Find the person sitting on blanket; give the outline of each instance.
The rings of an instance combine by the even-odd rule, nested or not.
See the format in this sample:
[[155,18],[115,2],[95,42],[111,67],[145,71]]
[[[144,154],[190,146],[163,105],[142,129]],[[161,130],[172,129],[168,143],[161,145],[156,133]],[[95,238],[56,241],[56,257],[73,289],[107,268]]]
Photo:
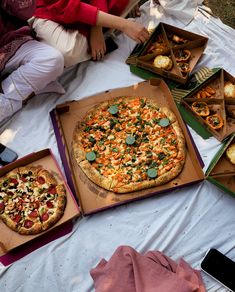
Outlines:
[[[149,33],[143,25],[125,18],[123,13],[124,9],[127,15],[131,8],[135,7],[138,2],[137,0],[91,0],[87,1],[73,0],[37,0],[37,6],[33,18],[29,19],[29,23],[34,30],[38,38],[42,41],[58,49],[64,55],[65,61],[65,68],[90,59],[99,60],[103,58],[106,51],[105,40],[103,32],[103,28],[115,29],[121,31],[138,43],[144,42],[149,38]],[[121,13],[123,17],[120,17]]]
[[[32,16],[36,5],[34,0],[0,0],[0,121],[1,125],[11,116],[22,107],[22,105],[28,98],[41,91],[45,86],[52,87],[52,82],[56,80],[58,76],[62,74],[64,67],[64,60],[62,54],[54,48],[44,43],[39,42],[33,38],[32,32],[28,25],[26,20]],[[62,86],[57,85],[57,92],[62,90]]]

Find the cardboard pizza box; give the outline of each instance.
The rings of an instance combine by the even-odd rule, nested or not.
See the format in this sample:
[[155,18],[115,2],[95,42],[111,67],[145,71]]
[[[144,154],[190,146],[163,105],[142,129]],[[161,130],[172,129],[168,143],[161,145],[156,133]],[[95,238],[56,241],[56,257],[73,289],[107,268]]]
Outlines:
[[230,162],[226,156],[226,151],[230,145],[235,144],[235,134],[234,134],[224,141],[220,149],[215,156],[211,162],[205,174],[207,179],[208,180],[215,185],[225,192],[235,197],[235,165]]
[[[193,184],[204,180],[204,176],[200,162],[191,137],[181,117],[169,90],[165,82],[159,79],[154,79],[149,81],[145,81],[131,86],[112,90],[108,90],[102,93],[87,97],[81,100],[74,101],[59,105],[51,112],[52,121],[61,157],[64,167],[68,183],[76,195],[82,211],[84,215],[95,213],[102,210],[137,200],[146,198],[161,193],[170,191],[184,186]],[[175,179],[163,185],[131,193],[119,194],[105,190],[94,183],[86,176],[77,164],[73,157],[71,148],[73,132],[77,122],[82,120],[88,110],[103,101],[111,99],[120,96],[129,96],[148,97],[153,99],[161,106],[167,106],[174,112],[185,137],[187,147],[186,160],[183,170]]]
[[[137,45],[129,56],[126,61],[127,64],[135,65],[146,70],[178,83],[185,84],[188,80],[191,73],[201,57],[206,47],[208,41],[207,37],[193,33],[165,23],[160,22],[151,35],[147,42],[143,45]],[[159,55],[171,57],[170,58],[173,63],[171,70],[157,68],[153,63],[155,58]],[[183,56],[181,55],[187,51],[189,51],[191,55],[189,59],[184,62],[189,68],[187,72],[183,72],[180,67],[180,64],[182,64],[182,60],[177,59],[177,55]],[[164,48],[162,52],[152,49],[154,44],[163,44]],[[176,38],[177,42],[174,42]]]
[[55,232],[56,229],[63,228],[63,224],[67,224],[71,220],[76,217],[80,215],[80,209],[59,167],[55,158],[50,149],[46,149],[33,153],[21,158],[6,166],[0,168],[0,176],[4,176],[4,175],[15,168],[23,166],[41,166],[46,169],[53,173],[56,178],[58,182],[63,183],[66,190],[67,198],[67,202],[64,213],[60,220],[57,223],[47,230],[41,233],[34,235],[21,235],[16,232],[12,230],[8,227],[0,219],[0,231],[1,235],[0,242],[0,256],[6,254],[10,251],[27,243],[32,242],[39,238],[47,233],[49,236],[50,231]]
[[[219,69],[202,83],[187,94],[181,99],[181,104],[183,107],[181,113],[185,119],[195,131],[204,138],[208,138],[213,135],[217,139],[221,141],[225,139],[235,131],[235,114],[234,117],[230,114],[231,110],[235,110],[235,98],[224,98],[224,87],[226,82],[230,82],[235,85],[235,78],[223,69]],[[222,117],[223,121],[223,126],[219,129],[214,129],[210,127],[206,121],[206,117],[202,117],[198,115],[192,110],[192,105],[196,102],[203,102],[207,104],[210,110],[210,115],[218,114]],[[215,93],[209,97],[202,97],[202,94],[208,86],[213,89]],[[207,134],[201,135],[200,131],[203,127]],[[186,118],[188,114],[189,118]]]

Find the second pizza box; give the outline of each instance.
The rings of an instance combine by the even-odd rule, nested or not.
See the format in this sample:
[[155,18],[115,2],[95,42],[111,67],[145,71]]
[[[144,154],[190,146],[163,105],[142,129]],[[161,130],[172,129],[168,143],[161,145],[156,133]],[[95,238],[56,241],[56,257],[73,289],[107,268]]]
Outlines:
[[63,225],[67,223],[80,214],[80,209],[76,202],[76,201],[59,167],[53,154],[50,149],[45,149],[40,151],[33,153],[21,158],[6,166],[0,169],[0,177],[5,175],[9,172],[16,168],[21,167],[30,167],[34,166],[41,167],[46,170],[50,172],[54,176],[58,183],[63,184],[66,192],[67,202],[62,216],[57,223],[45,231],[37,234],[31,235],[23,235],[16,232],[12,230],[0,219],[0,231],[1,235],[0,240],[0,257],[6,254],[10,251],[16,248],[28,243],[35,242],[35,240],[40,240],[40,237],[50,233],[50,230],[54,232],[60,228],[63,228]]
[[[169,191],[204,180],[204,175],[191,137],[180,115],[169,90],[165,82],[159,79],[152,80],[139,83],[132,86],[105,91],[105,92],[76,101],[69,102],[58,106],[51,113],[52,122],[57,140],[60,153],[65,170],[68,182],[71,188],[77,196],[83,214],[86,215],[93,213],[112,207],[140,199],[146,198],[157,194]],[[72,148],[73,132],[77,122],[82,120],[86,113],[94,106],[104,101],[120,96],[143,97],[147,97],[152,99],[160,106],[167,106],[175,115],[183,132],[186,143],[186,159],[184,167],[181,173],[175,178],[166,184],[130,193],[118,194],[104,189],[95,184],[85,175],[76,162],[72,154]]]

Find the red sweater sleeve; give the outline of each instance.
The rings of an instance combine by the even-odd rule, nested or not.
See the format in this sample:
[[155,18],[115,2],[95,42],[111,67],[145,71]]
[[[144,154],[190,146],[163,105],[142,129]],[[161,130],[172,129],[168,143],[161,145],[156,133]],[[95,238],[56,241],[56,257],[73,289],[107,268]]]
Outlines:
[[90,3],[91,5],[96,7],[100,10],[104,12],[108,13],[108,7],[107,0],[91,0]]
[[36,10],[34,14],[35,16],[40,18],[47,19],[57,22],[61,24],[74,24],[79,22],[91,25],[95,25],[96,23],[98,8],[91,5],[78,0],[37,0],[37,5]]

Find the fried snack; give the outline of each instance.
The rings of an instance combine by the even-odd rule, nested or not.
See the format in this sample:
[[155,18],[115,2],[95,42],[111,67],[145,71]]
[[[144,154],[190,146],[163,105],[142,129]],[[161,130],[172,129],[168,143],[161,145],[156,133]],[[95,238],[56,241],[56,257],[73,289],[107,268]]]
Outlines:
[[182,50],[179,50],[174,53],[176,61],[179,62],[185,62],[189,61],[189,60],[191,56],[191,52],[189,50],[185,49],[180,49]]
[[187,42],[187,40],[183,38],[178,36],[179,35],[172,34],[174,35],[170,35],[169,37],[172,41],[174,43],[178,45],[183,44]]
[[227,98],[235,98],[235,84],[231,83],[233,82],[228,81],[226,83],[225,81],[224,92],[224,97]]
[[148,54],[153,53],[157,54],[155,55],[160,55],[165,54],[169,52],[169,50],[167,46],[163,44],[154,43],[149,49],[147,52]]
[[157,68],[161,69],[170,70],[172,69],[173,63],[170,57],[166,56],[158,55],[160,56],[157,56],[154,60],[153,65]]
[[228,159],[231,163],[235,165],[235,143],[233,144],[232,144],[228,147],[226,151],[226,155]]
[[158,35],[156,41],[152,43],[150,47],[147,51],[147,54],[154,53],[157,55],[162,55],[168,53],[169,49],[166,44],[162,36],[160,35]]
[[202,98],[211,98],[216,92],[211,86],[207,86],[198,91],[194,97],[199,98],[197,99]]
[[198,115],[204,117],[208,116],[210,113],[210,111],[208,105],[204,102],[193,102],[192,106],[191,106],[194,112]]
[[206,121],[207,123],[212,129],[217,130],[221,128],[222,128],[223,124],[224,124],[223,122],[223,118],[218,114],[213,114],[215,115],[211,115],[207,117],[206,116]]
[[180,69],[182,74],[185,75],[190,72],[190,67],[188,63],[184,62],[177,62],[177,66],[178,65]]

